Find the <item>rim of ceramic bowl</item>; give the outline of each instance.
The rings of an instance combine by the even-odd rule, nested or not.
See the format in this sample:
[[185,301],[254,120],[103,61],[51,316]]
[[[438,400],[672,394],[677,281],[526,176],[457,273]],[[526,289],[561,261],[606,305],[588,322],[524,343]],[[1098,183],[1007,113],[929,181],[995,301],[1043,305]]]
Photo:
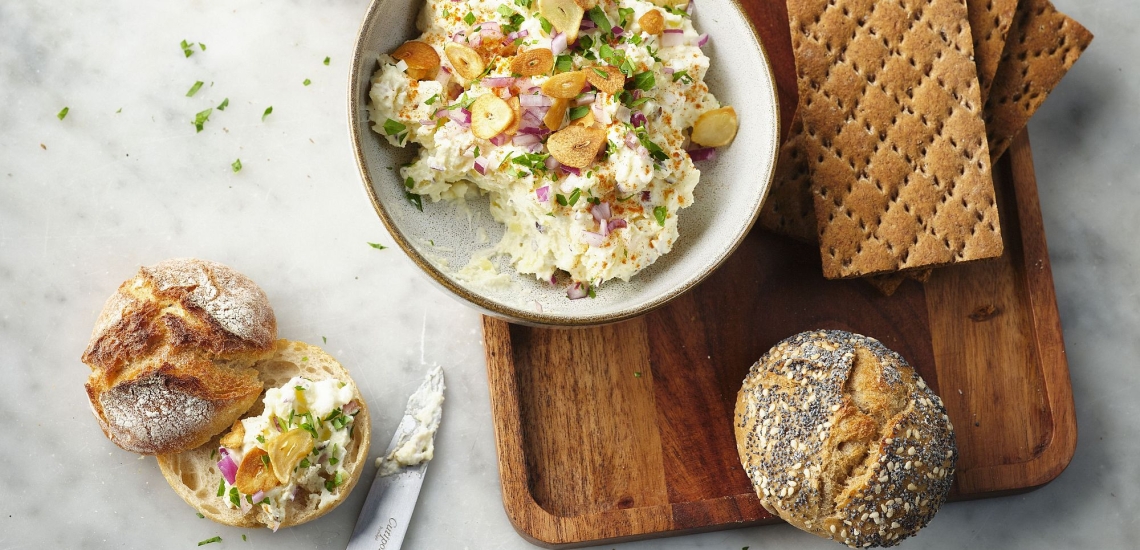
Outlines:
[[771,129],[772,156],[764,189],[753,207],[750,219],[732,238],[732,242],[722,254],[685,279],[681,284],[645,303],[606,314],[572,317],[549,314],[517,308],[493,301],[455,282],[437,269],[408,241],[389,215],[386,205],[379,199],[374,187],[374,181],[365,164],[363,132],[356,118],[362,106],[357,91],[357,83],[361,70],[368,70],[361,59],[364,55],[362,42],[368,26],[381,6],[391,0],[372,0],[365,13],[354,42],[349,74],[348,113],[350,137],[357,166],[367,194],[375,211],[391,237],[410,259],[437,284],[487,314],[507,321],[539,326],[571,328],[604,325],[639,317],[663,306],[696,286],[718,269],[737,249],[750,232],[758,218],[765,200],[771,188],[779,146],[779,135],[781,124],[778,94],[770,58],[753,21],[738,0],[729,0],[738,14],[747,24],[753,46],[759,51],[767,71],[774,114],[774,122]]

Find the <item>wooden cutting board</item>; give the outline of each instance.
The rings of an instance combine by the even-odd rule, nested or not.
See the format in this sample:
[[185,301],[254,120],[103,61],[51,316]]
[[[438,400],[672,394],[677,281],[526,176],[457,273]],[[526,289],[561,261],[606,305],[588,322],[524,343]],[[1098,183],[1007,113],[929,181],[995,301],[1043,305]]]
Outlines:
[[[842,329],[873,336],[908,359],[943,398],[955,427],[961,453],[952,500],[979,498],[1027,490],[1050,482],[1068,465],[1077,443],[1074,407],[1028,139],[1023,133],[993,170],[1006,251],[1000,259],[938,269],[924,286],[909,280],[890,298],[861,281],[829,281],[822,279],[818,249],[755,229],[721,269],[692,291],[646,316],[608,327],[570,330],[537,329],[484,318],[487,365],[504,506],[513,526],[529,541],[548,547],[569,547],[778,522],[762,508],[737,458],[732,423],[734,400],[749,367],[777,341],[801,331],[822,328]],[[772,60],[781,98],[782,119],[789,122],[795,105],[795,78],[784,2],[777,0],[743,0]]]

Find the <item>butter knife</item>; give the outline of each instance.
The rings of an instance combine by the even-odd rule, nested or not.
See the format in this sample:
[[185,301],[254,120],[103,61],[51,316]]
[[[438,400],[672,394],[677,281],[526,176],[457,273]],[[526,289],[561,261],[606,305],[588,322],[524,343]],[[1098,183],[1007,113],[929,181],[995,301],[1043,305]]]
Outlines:
[[401,547],[431,459],[434,453],[434,436],[441,420],[443,396],[445,386],[442,367],[435,367],[427,373],[425,380],[410,397],[405,413],[383,457],[377,459],[377,473],[368,493],[347,548],[349,550],[397,550]]

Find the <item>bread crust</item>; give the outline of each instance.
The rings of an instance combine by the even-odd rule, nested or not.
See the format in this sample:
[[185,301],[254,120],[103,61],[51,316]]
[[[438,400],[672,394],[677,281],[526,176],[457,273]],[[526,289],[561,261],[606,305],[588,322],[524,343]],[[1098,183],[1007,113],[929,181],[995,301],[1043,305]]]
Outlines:
[[798,334],[779,343],[753,365],[738,396],[735,413],[735,430],[739,457],[765,508],[798,528],[854,547],[893,546],[925,526],[944,502],[953,482],[957,451],[953,429],[941,401],[901,356],[871,338],[842,331],[817,331]]
[[262,389],[251,364],[273,352],[277,323],[265,293],[247,277],[222,264],[196,259],[172,259],[140,270],[135,277],[123,283],[105,304],[81,360],[93,369],[85,386],[93,412],[107,437],[125,450],[147,455],[176,452],[200,446],[248,409]]
[[[354,419],[353,446],[342,463],[349,476],[334,492],[334,501],[321,508],[306,497],[288,504],[286,518],[279,527],[287,527],[311,521],[328,513],[342,502],[356,485],[367,463],[371,440],[370,417],[366,402],[348,372],[330,356],[319,348],[299,342],[278,340],[274,354],[253,366],[266,389],[283,385],[294,376],[304,376],[314,381],[330,378],[335,378],[350,385],[361,410]],[[160,468],[166,480],[182,499],[211,520],[236,527],[268,527],[269,515],[259,507],[251,507],[245,511],[229,508],[216,493],[221,474],[217,466],[218,457],[212,453],[219,447],[220,434],[200,447],[176,454],[165,454],[157,457]],[[242,418],[256,416],[263,411],[263,392]]]

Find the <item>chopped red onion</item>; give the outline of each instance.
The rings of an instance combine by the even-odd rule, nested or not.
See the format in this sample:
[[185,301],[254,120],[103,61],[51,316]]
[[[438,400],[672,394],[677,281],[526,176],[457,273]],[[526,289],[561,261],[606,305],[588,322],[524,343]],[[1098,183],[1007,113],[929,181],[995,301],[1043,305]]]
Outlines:
[[423,119],[419,121],[419,124],[423,126],[432,126],[436,123],[435,122],[429,119]]
[[624,105],[620,105],[615,112],[615,115],[618,120],[622,122],[628,122],[630,119],[632,113],[630,109]]
[[499,22],[490,21],[484,22],[478,25],[481,29],[481,33],[486,36],[487,35],[494,34],[496,33],[501,34],[500,26]]
[[625,219],[615,218],[608,221],[607,230],[612,233],[615,229],[627,227],[627,223]]
[[356,412],[360,410],[360,404],[356,400],[352,400],[347,404],[342,407],[342,413],[346,415],[351,415]]
[[695,5],[695,0],[689,0],[687,5],[685,9],[686,13],[691,16],[693,14]]
[[567,297],[571,300],[576,300],[584,298],[588,296],[588,290],[586,286],[579,282],[576,282],[567,289]]
[[556,32],[552,37],[551,44],[551,53],[555,56],[557,56],[566,50],[568,46],[567,41],[567,36],[563,33]]
[[694,162],[698,162],[708,160],[712,160],[716,158],[716,148],[705,148],[695,149],[688,151],[691,158]]
[[477,172],[482,175],[485,175],[487,160],[485,157],[480,156],[474,160],[474,167]]
[[587,92],[577,99],[575,103],[576,106],[582,106],[591,104],[595,101],[597,93],[596,91]]
[[561,168],[565,173],[572,174],[576,176],[580,176],[581,174],[580,169],[570,166],[562,165]]
[[603,104],[595,101],[591,106],[591,109],[596,120],[603,125],[609,125],[611,122],[611,118],[608,112],[605,108]]
[[521,133],[513,137],[512,143],[517,146],[524,147],[528,147],[537,143],[541,143],[541,139],[538,135]]
[[609,202],[602,202],[591,207],[591,213],[595,220],[604,224],[605,221],[609,220],[612,214]]
[[452,41],[457,43],[461,43],[465,42],[466,35],[466,31],[460,30],[452,36]]
[[697,45],[702,48],[709,42],[710,36],[706,33],[700,35]]
[[510,87],[516,80],[512,77],[489,77],[482,79],[481,83],[486,87],[493,88]]
[[[536,197],[539,202],[549,202],[549,193],[550,189],[549,185],[536,189]],[[538,226],[541,233],[541,226]]]
[[605,237],[601,234],[588,231],[582,231],[582,240],[591,246],[596,247],[600,247],[604,242]]
[[537,94],[525,94],[519,96],[521,107],[548,107],[553,105],[553,100],[545,95]]
[[226,449],[222,448],[223,457],[217,464],[220,471],[228,484],[233,485],[235,481],[236,474],[238,469],[237,465],[225,450]]
[[581,22],[579,27],[582,31],[595,29],[598,26],[590,19],[584,18]]
[[650,191],[647,190],[642,192],[640,197],[642,202],[648,202],[651,198],[651,196]]
[[631,149],[635,149],[639,144],[634,134],[632,133],[627,133],[624,142],[627,147]]
[[527,147],[528,153],[541,153],[544,148],[543,144],[540,142],[531,145]]
[[464,108],[452,109],[447,111],[447,115],[451,120],[464,127],[470,126],[471,120],[471,115],[470,111]]
[[434,80],[440,84],[444,91],[446,91],[447,84],[448,84],[451,78],[450,73],[446,67],[441,67],[437,74]]
[[540,127],[520,127],[518,134],[533,135],[542,136],[548,133],[548,130]]
[[662,70],[664,74],[667,74],[672,75],[675,71],[675,69],[671,67],[664,67]]
[[508,34],[507,38],[512,41],[523,38],[527,38],[529,31],[525,29],[519,31]]
[[674,47],[684,45],[685,41],[683,30],[679,29],[666,29],[662,35],[660,41],[660,45],[663,47]]
[[510,137],[504,133],[500,133],[489,140],[494,146],[501,146],[507,143]]
[[612,33],[615,38],[620,36],[624,33],[624,29],[620,26],[613,26],[612,29]]
[[548,156],[544,162],[545,166],[548,171],[553,171],[559,168],[562,165],[552,156]]
[[252,495],[251,500],[252,500],[254,504],[260,503],[264,498],[265,494],[264,491],[259,491]]
[[641,112],[637,112],[631,115],[631,124],[635,127],[641,127],[647,125],[647,119],[645,115]]
[[554,287],[557,283],[556,282],[556,277],[554,273],[552,273],[551,277],[550,275],[549,284]]
[[272,421],[273,425],[278,432],[282,432],[284,431],[281,426],[278,418],[275,414],[272,418]]

